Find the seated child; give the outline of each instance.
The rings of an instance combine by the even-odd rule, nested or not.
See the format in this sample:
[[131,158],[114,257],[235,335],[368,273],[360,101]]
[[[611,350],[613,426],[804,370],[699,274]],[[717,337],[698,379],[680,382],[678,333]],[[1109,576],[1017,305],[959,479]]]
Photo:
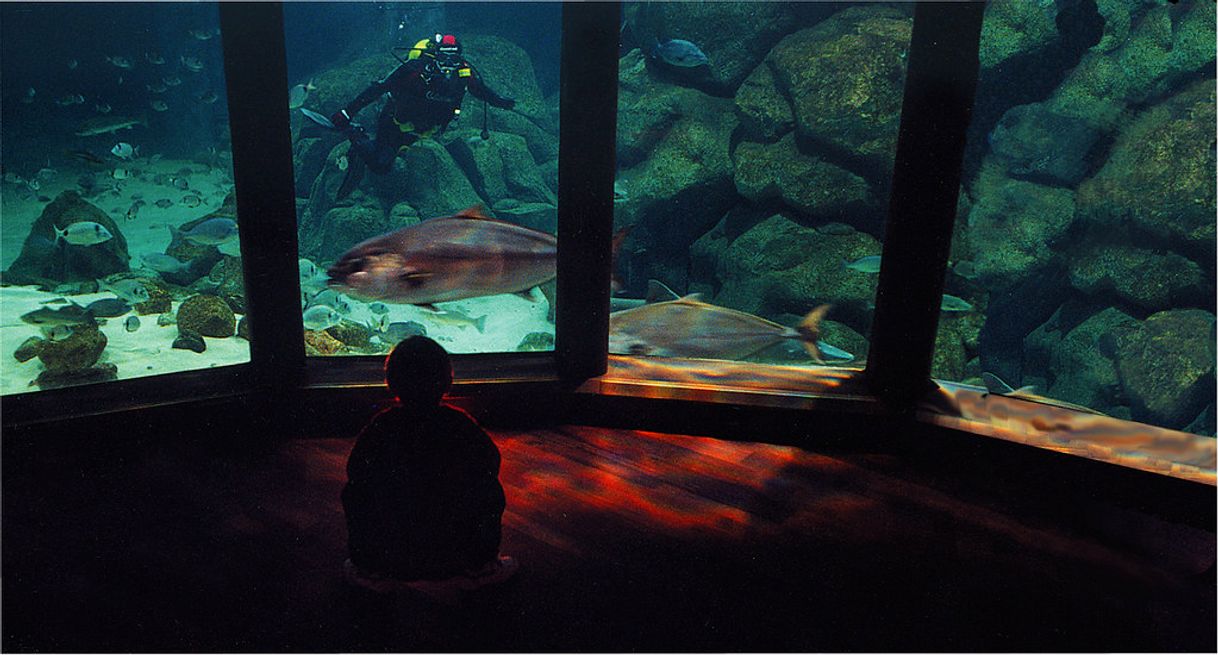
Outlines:
[[451,360],[442,346],[428,337],[414,336],[399,343],[385,359],[385,380],[399,403],[379,413],[361,432],[347,462],[348,481],[341,495],[347,523],[350,561],[359,579],[414,581],[449,580],[466,590],[504,580],[516,570],[515,561],[498,555],[505,498],[498,477],[501,456],[495,444],[468,414],[441,403],[452,382]]

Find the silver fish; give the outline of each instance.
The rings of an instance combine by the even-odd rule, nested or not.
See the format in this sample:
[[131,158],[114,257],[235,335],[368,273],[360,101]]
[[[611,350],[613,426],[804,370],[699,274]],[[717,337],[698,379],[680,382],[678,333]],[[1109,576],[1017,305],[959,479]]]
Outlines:
[[941,304],[941,311],[946,312],[968,312],[973,310],[973,305],[958,297],[948,294],[943,294]]
[[873,255],[859,258],[851,263],[843,259],[843,268],[849,269],[859,272],[873,274],[879,272],[881,264],[881,255]]
[[95,245],[110,240],[113,236],[106,227],[92,221],[78,221],[61,230],[58,226],[53,226],[56,243],[61,239],[72,245],[85,246]]
[[74,302],[72,302],[66,306],[56,309],[45,307],[24,314],[20,317],[23,322],[35,325],[43,326],[66,325],[70,326],[96,324],[93,315],[85,308]]
[[673,39],[664,42],[654,41],[649,54],[652,58],[657,58],[670,65],[681,68],[693,68],[708,64],[708,58],[695,43],[680,39]]
[[89,119],[80,124],[74,135],[79,136],[91,136],[109,133],[114,133],[121,129],[131,129],[135,126],[144,124],[142,120],[116,116],[101,116]]
[[204,221],[196,225],[186,232],[182,232],[172,226],[170,228],[172,233],[181,238],[200,245],[210,245],[214,246],[226,243],[236,238],[238,233],[236,223],[230,218],[216,217]]
[[341,315],[333,308],[326,305],[316,305],[304,311],[302,319],[305,329],[313,331],[324,330],[338,324],[341,320]]
[[819,323],[829,309],[829,305],[818,306],[807,314],[797,328],[792,328],[743,312],[706,303],[693,295],[676,300],[645,305],[611,314],[609,326],[609,352],[618,354],[723,359],[740,359],[787,339],[799,341],[814,361],[823,362],[818,345]]
[[327,271],[331,285],[346,288],[353,295],[367,299],[422,305],[488,295],[524,292],[555,277],[556,238],[549,234],[485,216],[480,207],[472,207],[453,216],[435,218],[364,241],[347,252]]
[[160,273],[175,273],[189,269],[191,265],[190,261],[183,262],[167,254],[161,253],[146,253],[141,255],[141,259],[149,268]]

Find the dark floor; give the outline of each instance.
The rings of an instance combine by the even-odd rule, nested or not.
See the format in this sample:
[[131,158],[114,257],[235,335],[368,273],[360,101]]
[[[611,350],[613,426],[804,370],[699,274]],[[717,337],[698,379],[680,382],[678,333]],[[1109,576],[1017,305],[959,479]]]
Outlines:
[[297,440],[254,455],[171,442],[96,456],[69,466],[56,455],[5,464],[3,534],[3,646],[5,650],[437,651],[724,650],[775,651],[998,650],[1215,651],[1214,535],[1119,513],[1111,520],[1146,535],[1116,543],[995,503],[904,467],[891,456],[856,454],[827,456],[787,447],[594,428],[570,427],[494,434],[505,458],[501,478],[508,495],[503,550],[519,558],[522,570],[507,586],[467,598],[459,608],[438,607],[409,596],[381,598],[345,586],[341,576],[345,537],[339,498],[350,440]]

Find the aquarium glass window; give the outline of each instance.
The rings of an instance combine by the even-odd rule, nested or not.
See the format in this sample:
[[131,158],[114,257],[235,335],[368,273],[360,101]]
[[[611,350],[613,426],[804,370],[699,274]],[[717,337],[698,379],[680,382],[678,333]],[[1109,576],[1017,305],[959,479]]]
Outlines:
[[3,183],[0,187],[0,350],[0,390],[5,394],[249,362],[249,344],[241,335],[244,306],[217,5],[209,3],[1,3],[0,12],[0,68]]
[[611,302],[610,353],[726,359],[788,364],[813,364],[813,353],[829,364],[860,366],[865,362],[904,87],[906,57],[912,25],[912,5],[778,2],[625,2],[621,38],[614,227],[630,229],[617,256],[620,289]]
[[967,150],[957,222],[933,366],[934,377],[986,386],[994,392],[1043,398],[1157,426],[1213,435],[1215,386],[1215,6],[1213,2],[1143,2],[1085,3],[997,2],[988,4],[982,35],[977,102]]
[[291,3],[284,5],[300,248],[299,259],[306,352],[310,355],[382,354],[407,335],[426,334],[454,353],[552,350],[557,213],[558,83],[561,5],[557,3]]

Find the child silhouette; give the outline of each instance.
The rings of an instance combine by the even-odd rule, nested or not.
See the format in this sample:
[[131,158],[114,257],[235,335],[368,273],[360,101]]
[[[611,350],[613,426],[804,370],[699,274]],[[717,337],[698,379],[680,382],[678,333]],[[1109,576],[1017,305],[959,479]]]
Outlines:
[[513,558],[498,555],[505,498],[498,477],[501,453],[485,431],[466,413],[441,402],[452,383],[451,360],[442,346],[428,337],[414,336],[398,343],[385,360],[385,380],[399,403],[377,414],[359,435],[347,463],[348,481],[341,495],[348,528],[348,572],[356,583],[376,591],[389,591],[402,584],[425,591],[469,589],[504,581],[517,569]]

